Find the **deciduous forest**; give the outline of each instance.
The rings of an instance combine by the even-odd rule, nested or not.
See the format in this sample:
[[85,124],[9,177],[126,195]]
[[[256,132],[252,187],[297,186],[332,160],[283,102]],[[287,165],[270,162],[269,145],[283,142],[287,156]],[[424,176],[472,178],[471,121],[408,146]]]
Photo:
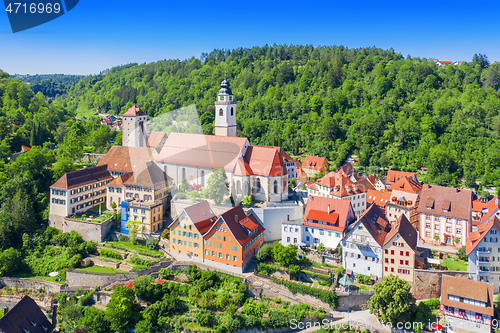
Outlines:
[[500,185],[500,140],[500,101],[498,93],[500,86],[500,63],[490,64],[486,56],[478,54],[470,61],[457,65],[440,66],[426,59],[406,57],[394,51],[375,48],[350,49],[342,47],[285,46],[279,45],[230,50],[217,50],[184,61],[169,60],[146,64],[132,64],[113,68],[80,81],[58,100],[73,113],[91,115],[99,105],[104,111],[120,114],[133,104],[137,104],[152,117],[186,105],[195,104],[205,133],[213,133],[214,101],[225,71],[238,104],[239,135],[247,136],[253,144],[278,145],[294,155],[309,154],[325,156],[335,165],[340,165],[351,153],[358,156],[360,165],[417,171],[422,167],[428,168],[427,181],[443,185],[463,186],[463,179],[468,186],[474,186],[477,178],[484,184]]

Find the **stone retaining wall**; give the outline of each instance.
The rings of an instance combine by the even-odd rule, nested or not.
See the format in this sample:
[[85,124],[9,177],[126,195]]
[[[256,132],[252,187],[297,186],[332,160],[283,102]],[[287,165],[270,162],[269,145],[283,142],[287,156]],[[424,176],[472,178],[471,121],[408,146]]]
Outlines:
[[64,289],[64,285],[58,283],[41,280],[24,278],[20,278],[2,277],[0,280],[0,286],[4,287],[9,286],[10,288],[27,289],[38,289],[42,288],[46,290],[48,288],[50,292],[60,293],[59,292]]
[[101,223],[92,222],[75,220],[68,218],[66,218],[52,214],[49,214],[49,226],[55,227],[63,232],[69,232],[73,230],[77,231],[81,235],[84,240],[89,241],[101,242],[105,240],[109,235],[113,222],[113,217],[112,217]]
[[432,270],[414,269],[413,294],[417,300],[435,298],[439,298],[441,290],[441,280],[443,274],[449,275],[466,279],[468,279],[469,275],[468,272],[460,271]]
[[153,275],[158,273],[161,268],[167,267],[173,262],[169,261],[165,261],[158,264],[148,269],[142,270],[138,272],[130,272],[127,274],[97,274],[89,272],[84,272],[72,270],[68,270],[66,278],[66,282],[68,287],[72,288],[77,287],[85,287],[92,288],[96,286],[104,286],[108,285],[112,283],[124,283],[131,280],[143,275]]

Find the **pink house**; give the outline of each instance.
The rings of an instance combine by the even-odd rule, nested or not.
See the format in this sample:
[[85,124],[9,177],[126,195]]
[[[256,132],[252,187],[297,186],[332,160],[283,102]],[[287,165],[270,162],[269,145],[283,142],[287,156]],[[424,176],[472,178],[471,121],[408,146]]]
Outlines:
[[451,246],[456,246],[460,247],[466,245],[466,240],[472,228],[472,191],[467,189],[459,189],[425,184],[422,188],[418,209],[417,210],[419,215],[418,224],[419,237],[423,240],[429,242],[437,242]]

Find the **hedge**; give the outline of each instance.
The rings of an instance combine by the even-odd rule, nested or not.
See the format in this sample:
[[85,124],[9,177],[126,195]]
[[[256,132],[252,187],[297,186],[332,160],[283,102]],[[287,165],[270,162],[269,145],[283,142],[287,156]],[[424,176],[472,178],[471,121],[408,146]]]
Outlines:
[[294,294],[298,293],[305,294],[312,296],[330,305],[334,309],[338,307],[338,297],[335,293],[331,291],[327,291],[314,288],[308,286],[281,280],[274,280],[275,283],[281,284],[288,288],[288,290]]
[[101,249],[100,254],[102,256],[114,259],[122,259],[122,255],[117,252],[111,250],[105,249]]

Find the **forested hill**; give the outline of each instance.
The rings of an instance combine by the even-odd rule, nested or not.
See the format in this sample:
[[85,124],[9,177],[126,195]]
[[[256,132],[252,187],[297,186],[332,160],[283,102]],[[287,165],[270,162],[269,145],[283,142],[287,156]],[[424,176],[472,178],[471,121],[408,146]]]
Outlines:
[[421,167],[428,167],[428,181],[440,184],[461,185],[460,179],[465,178],[468,185],[474,185],[474,179],[482,179],[483,183],[500,185],[500,100],[498,96],[500,85],[500,65],[496,63],[490,65],[484,55],[474,56],[473,61],[459,65],[438,66],[433,62],[418,58],[406,58],[392,50],[387,51],[375,48],[349,49],[342,47],[282,46],[266,46],[249,49],[216,50],[197,59],[193,58],[185,61],[169,60],[146,64],[133,64],[114,68],[99,75],[87,77],[76,84],[63,99],[69,109],[81,113],[93,113],[98,106],[107,112],[121,113],[134,103],[140,106],[150,117],[190,104],[196,104],[205,132],[212,133],[213,127],[214,101],[225,70],[238,103],[237,115],[242,135],[247,136],[253,144],[279,145],[293,154],[310,153],[324,156],[338,165],[351,154],[358,154],[360,165],[390,167],[402,170],[417,170]]
[[41,92],[44,96],[53,98],[58,95],[62,95],[67,93],[70,87],[74,85],[86,76],[80,75],[50,74],[23,75],[14,74],[11,78],[16,78],[23,82],[28,83],[35,94]]

